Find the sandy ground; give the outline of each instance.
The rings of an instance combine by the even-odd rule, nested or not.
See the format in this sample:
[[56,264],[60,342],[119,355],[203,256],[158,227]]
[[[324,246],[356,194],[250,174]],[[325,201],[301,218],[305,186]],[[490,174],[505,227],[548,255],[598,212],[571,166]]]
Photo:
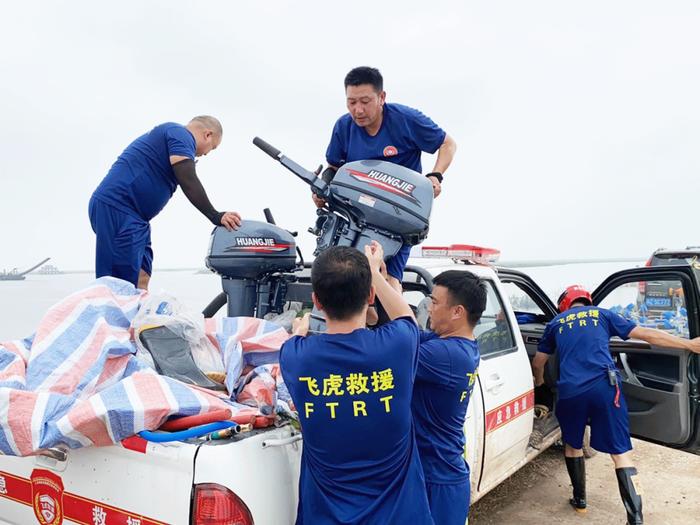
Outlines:
[[[598,454],[587,461],[587,489],[588,511],[585,515],[579,515],[568,506],[568,499],[572,493],[561,450],[553,447],[545,452],[479,501],[471,508],[469,525],[514,524],[530,525],[559,524],[570,525],[626,524],[626,516],[619,494],[612,461],[608,455]],[[634,480],[643,497],[645,525],[680,525],[700,523],[700,456],[669,449],[633,439],[635,462],[640,474]]]

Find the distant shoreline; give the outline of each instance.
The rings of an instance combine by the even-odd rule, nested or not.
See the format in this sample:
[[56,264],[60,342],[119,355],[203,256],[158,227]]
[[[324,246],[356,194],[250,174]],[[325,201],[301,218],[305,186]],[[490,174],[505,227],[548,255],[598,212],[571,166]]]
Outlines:
[[[647,259],[643,257],[613,257],[611,258],[571,259],[544,259],[538,260],[530,259],[497,261],[494,266],[508,268],[524,268],[554,266],[561,266],[573,264],[594,264],[624,262],[643,262]],[[191,271],[200,274],[204,274],[215,273],[205,267],[162,268],[153,268],[153,272],[168,272]],[[78,269],[80,270],[71,270],[61,271],[57,274],[44,274],[31,272],[35,275],[85,274],[94,273],[94,270]]]
[[[156,272],[169,272],[186,271],[190,271],[198,273],[212,273],[207,268],[203,267],[186,267],[184,268],[154,268],[153,271]],[[55,274],[42,274],[38,272],[33,272],[27,275],[45,275],[49,276],[54,275],[77,274],[87,274],[94,273],[94,270],[68,270],[64,271],[62,270]]]

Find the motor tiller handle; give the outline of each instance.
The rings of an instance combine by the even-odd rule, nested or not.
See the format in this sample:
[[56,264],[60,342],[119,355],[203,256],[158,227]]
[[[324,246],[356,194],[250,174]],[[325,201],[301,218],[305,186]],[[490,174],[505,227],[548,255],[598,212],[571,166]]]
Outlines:
[[275,148],[259,137],[254,137],[253,144],[255,145],[274,159],[278,161],[285,167],[299,177],[311,187],[312,192],[325,199],[328,199],[327,189],[328,191],[328,184],[316,175],[317,174],[304,168],[292,160],[281,154],[280,150]]
[[276,223],[269,208],[265,208],[263,211],[266,221],[270,224],[276,225]]
[[255,137],[253,140],[253,144],[255,145],[267,154],[276,160],[279,160],[280,155],[281,151],[277,149],[259,137]]

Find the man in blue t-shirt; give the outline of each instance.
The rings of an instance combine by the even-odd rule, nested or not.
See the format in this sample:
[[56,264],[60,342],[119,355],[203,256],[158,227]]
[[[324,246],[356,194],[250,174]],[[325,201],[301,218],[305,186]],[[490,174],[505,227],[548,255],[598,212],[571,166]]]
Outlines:
[[[412,406],[419,453],[426,481],[426,488],[432,516],[437,525],[464,525],[467,519],[470,500],[470,471],[464,456],[465,439],[464,426],[468,404],[478,374],[479,350],[473,331],[485,308],[487,296],[485,284],[481,279],[468,271],[451,270],[443,272],[434,278],[429,307],[431,331],[421,331],[418,364],[413,393]],[[372,275],[379,299],[384,303],[386,298],[377,284],[383,277],[377,272]],[[376,242],[366,250],[375,252],[372,256],[382,260],[381,246]],[[389,305],[386,309],[389,318],[394,319],[401,312],[393,311]]]
[[191,203],[215,225],[233,229],[241,225],[240,215],[235,212],[219,212],[211,204],[195,170],[195,158],[207,154],[218,147],[222,139],[222,126],[216,118],[209,116],[194,117],[186,126],[174,123],[163,123],[136,139],[123,151],[92,195],[89,205],[89,215],[92,228],[96,235],[96,277],[114,276],[128,281],[142,289],[147,289],[152,269],[153,252],[151,246],[149,223],[169,201],[179,185]]
[[602,308],[592,306],[591,296],[583,287],[575,285],[567,288],[558,300],[559,314],[547,325],[532,364],[536,387],[544,384],[544,367],[550,355],[557,351],[559,363],[558,399],[555,413],[560,425],[565,446],[565,459],[574,492],[570,504],[579,512],[586,512],[585,469],[582,446],[586,423],[591,426],[591,445],[594,449],[610,454],[615,466],[620,494],[627,512],[628,523],[635,525],[643,523],[641,496],[637,493],[631,476],[638,474],[632,462],[627,406],[619,385],[621,379],[611,355],[609,345],[610,337],[617,336],[624,340],[631,338],[643,340],[654,346],[685,349],[700,354],[700,338],[689,340],[673,336],[662,331],[638,326],[619,315]]
[[[327,332],[306,337],[309,327],[309,315],[295,322],[293,336],[281,347],[280,364],[283,376],[299,415],[304,441],[301,464],[297,524],[342,524],[369,525],[432,524],[411,414],[411,398],[416,368],[419,339],[418,329],[409,306],[398,306],[398,319],[375,330],[365,329],[366,310],[374,297],[370,266],[365,255],[351,247],[331,247],[314,260],[311,275],[314,305],[326,315]],[[391,307],[402,298],[383,280],[375,285],[385,293],[387,306]]]
[[[432,171],[426,175],[433,184],[435,198],[440,194],[443,175],[452,162],[456,149],[456,142],[430,119],[418,110],[396,103],[386,103],[382,75],[377,69],[369,67],[356,67],[345,76],[346,105],[349,112],[336,121],[326,153],[328,167],[321,176],[328,182],[341,165],[358,160],[382,160],[394,163],[421,173],[421,152],[437,153],[437,159]],[[398,253],[386,263],[391,285],[398,289],[410,251],[410,246],[404,245]],[[312,194],[315,203],[320,207],[325,204],[323,200]]]

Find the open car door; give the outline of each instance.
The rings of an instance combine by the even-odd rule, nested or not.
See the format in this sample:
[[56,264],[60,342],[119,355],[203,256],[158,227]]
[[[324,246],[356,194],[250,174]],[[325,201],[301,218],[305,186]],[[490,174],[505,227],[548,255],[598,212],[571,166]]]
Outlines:
[[[700,439],[700,401],[699,392],[700,370],[700,356],[681,349],[663,349],[638,340],[623,341],[614,337],[609,346],[622,377],[622,389],[627,401],[631,433],[636,437],[675,447],[697,452]],[[697,275],[691,266],[647,267],[620,271],[607,278],[592,294],[594,304],[613,311],[633,321],[640,326],[660,329],[677,336],[687,338],[698,337],[700,328],[699,299]]]
[[[505,268],[498,268],[498,275],[516,316],[520,332],[523,338],[530,361],[534,356],[543,334],[546,324],[554,318],[558,313],[555,306],[543,290],[527,275],[519,271]],[[547,364],[553,375],[550,382],[553,387],[558,377],[558,363],[553,359]]]

